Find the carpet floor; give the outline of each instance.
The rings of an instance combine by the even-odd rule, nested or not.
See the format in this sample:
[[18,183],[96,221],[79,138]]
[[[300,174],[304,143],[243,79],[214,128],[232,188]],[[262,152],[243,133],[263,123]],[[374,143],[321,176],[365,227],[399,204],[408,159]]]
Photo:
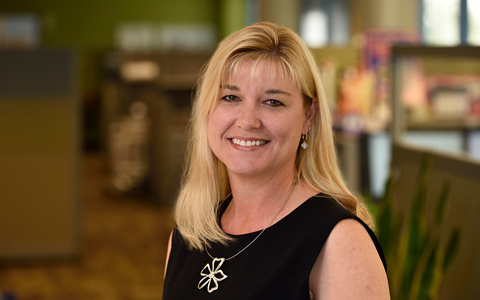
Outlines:
[[150,199],[130,197],[116,197],[108,196],[108,174],[104,154],[84,154],[82,162],[82,194],[80,198],[82,235],[80,256],[72,260],[13,263],[0,265],[0,299],[31,300],[158,300],[162,298],[163,278],[168,237],[173,227],[172,209],[160,207]]

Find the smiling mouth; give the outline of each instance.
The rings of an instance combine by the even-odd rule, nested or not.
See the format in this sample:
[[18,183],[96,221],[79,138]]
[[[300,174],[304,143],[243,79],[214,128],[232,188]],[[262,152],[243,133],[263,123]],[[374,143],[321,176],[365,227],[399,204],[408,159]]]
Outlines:
[[230,140],[236,145],[243,146],[251,147],[249,146],[260,146],[268,142],[266,140],[248,141],[237,139],[234,138]]

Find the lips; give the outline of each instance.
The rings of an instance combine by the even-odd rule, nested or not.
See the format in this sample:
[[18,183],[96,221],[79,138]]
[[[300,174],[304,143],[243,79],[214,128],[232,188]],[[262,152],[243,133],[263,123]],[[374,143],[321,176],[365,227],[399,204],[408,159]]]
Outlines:
[[235,145],[251,147],[252,146],[260,146],[268,142],[265,140],[243,140],[235,138],[232,138],[231,140]]

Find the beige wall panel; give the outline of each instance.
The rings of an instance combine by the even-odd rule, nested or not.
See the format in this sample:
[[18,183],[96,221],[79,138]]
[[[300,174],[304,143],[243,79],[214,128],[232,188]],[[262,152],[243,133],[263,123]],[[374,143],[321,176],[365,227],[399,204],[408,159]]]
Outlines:
[[[460,157],[451,157],[447,155],[433,154],[434,162],[428,187],[429,198],[427,202],[427,219],[432,223],[434,216],[437,195],[443,182],[450,182],[451,186],[449,197],[450,205],[444,226],[436,229],[441,232],[442,242],[444,246],[453,227],[461,227],[461,239],[459,252],[451,272],[447,274],[443,282],[440,293],[439,300],[456,299],[480,299],[480,293],[480,252],[480,221],[478,217],[480,213],[480,163],[469,161]],[[394,173],[398,176],[394,190],[395,197],[400,209],[408,216],[409,209],[416,184],[421,161],[425,151],[411,147],[404,147],[396,145],[393,149],[392,162]]]
[[0,104],[0,259],[26,259],[42,257],[69,256],[77,254],[79,250],[78,163],[79,155],[77,108],[70,99],[45,98],[9,99],[2,98]]

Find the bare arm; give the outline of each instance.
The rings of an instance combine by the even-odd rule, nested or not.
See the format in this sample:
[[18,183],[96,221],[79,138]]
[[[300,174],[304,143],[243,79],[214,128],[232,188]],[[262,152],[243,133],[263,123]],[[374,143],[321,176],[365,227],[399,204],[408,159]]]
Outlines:
[[374,244],[365,228],[357,221],[353,219],[347,219],[338,223],[332,231],[316,261],[310,275],[310,289],[311,299],[390,299],[387,277],[382,263]]
[[173,230],[170,235],[167,249],[167,253],[166,257],[164,273],[164,278],[166,275],[166,273],[168,265],[169,258],[171,250],[172,244],[172,240]]

